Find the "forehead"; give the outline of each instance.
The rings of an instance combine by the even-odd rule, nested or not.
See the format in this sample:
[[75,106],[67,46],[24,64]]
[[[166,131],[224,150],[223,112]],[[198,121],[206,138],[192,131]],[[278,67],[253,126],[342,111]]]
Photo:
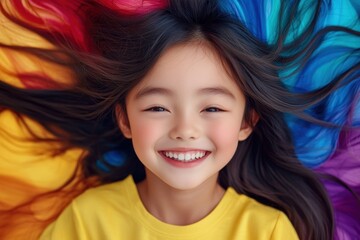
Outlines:
[[223,65],[221,59],[213,48],[209,44],[194,42],[177,45],[176,45],[166,50],[156,63],[153,68],[149,73],[148,76],[154,75],[158,75],[160,76],[169,74],[173,74],[175,72],[180,73],[179,77],[184,77],[188,75],[195,79],[197,74],[208,75],[215,74],[224,77],[228,75],[226,70]]
[[192,42],[173,46],[165,51],[157,61],[154,66],[144,78],[133,90],[139,93],[142,89],[150,87],[161,88],[171,88],[177,91],[184,91],[189,92],[198,90],[202,88],[213,88],[218,87],[230,89],[237,94],[242,94],[234,79],[230,75],[226,69],[221,59],[217,53],[212,47],[205,43]]

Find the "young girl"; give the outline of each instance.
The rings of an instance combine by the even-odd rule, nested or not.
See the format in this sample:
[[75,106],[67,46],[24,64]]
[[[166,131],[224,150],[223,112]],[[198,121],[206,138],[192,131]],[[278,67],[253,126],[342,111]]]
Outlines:
[[[348,69],[352,78],[340,77],[329,84],[308,93],[299,94],[291,93],[280,80],[279,75],[283,67],[291,63],[306,62],[327,31],[313,35],[312,31],[317,22],[316,14],[321,10],[315,8],[314,17],[304,23],[307,27],[298,31],[301,37],[285,35],[293,25],[286,24],[288,19],[297,19],[296,11],[308,8],[299,4],[280,6],[279,11],[285,10],[290,16],[279,17],[279,37],[274,45],[264,43],[263,39],[252,32],[224,6],[215,1],[171,1],[146,14],[127,15],[95,3],[82,6],[91,17],[87,25],[97,53],[102,57],[71,51],[66,52],[79,66],[77,73],[79,81],[73,89],[58,91],[30,92],[32,98],[49,99],[59,107],[45,122],[53,133],[75,146],[82,146],[86,139],[89,152],[83,163],[86,176],[98,175],[103,182],[115,182],[89,190],[71,203],[54,223],[45,230],[41,239],[296,239],[332,239],[334,226],[331,203],[316,174],[301,164],[297,158],[292,143],[292,136],[283,118],[295,116],[326,125],[325,119],[318,120],[304,113],[304,109],[322,110],[319,102],[347,81],[354,85],[358,63],[358,59],[352,63],[355,67]],[[306,45],[299,53],[295,51],[300,38]],[[33,116],[40,116],[47,109],[44,103]],[[297,75],[296,63],[291,69],[290,76]],[[328,126],[337,127],[336,123],[329,121]],[[59,56],[49,54],[59,62]],[[105,152],[104,158],[97,157]]]
[[[59,218],[44,233],[41,239],[267,239],[332,239],[333,223],[331,205],[321,184],[315,175],[299,163],[291,146],[291,138],[281,112],[299,113],[299,96],[291,96],[277,77],[278,66],[273,63],[276,51],[255,39],[241,23],[222,11],[215,1],[172,1],[167,9],[152,12],[142,18],[124,19],[115,15],[101,16],[91,33],[101,47],[102,55],[114,62],[117,81],[102,80],[103,97],[109,101],[116,111],[116,120],[124,137],[131,140],[136,156],[144,166],[145,175],[135,173],[121,181],[91,190],[72,202]],[[329,90],[316,91],[316,100],[327,94]],[[273,208],[266,207],[246,196],[251,197]],[[116,176],[120,170],[112,170],[109,174]]]

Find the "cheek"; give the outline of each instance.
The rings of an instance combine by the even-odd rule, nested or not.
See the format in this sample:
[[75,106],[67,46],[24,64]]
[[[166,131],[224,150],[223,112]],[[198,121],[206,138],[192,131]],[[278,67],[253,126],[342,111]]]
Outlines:
[[162,130],[161,125],[157,124],[153,122],[145,121],[140,121],[135,118],[131,122],[131,128],[132,138],[133,144],[135,149],[145,149],[149,147],[150,146],[154,146],[155,143],[161,133],[162,133],[161,128]]
[[149,157],[149,150],[150,148],[151,150],[154,145],[154,137],[156,133],[155,129],[150,127],[145,124],[142,124],[138,125],[134,124],[131,126],[132,134],[132,141],[133,147],[137,156],[144,165],[148,165],[144,161],[144,159],[148,159]]
[[222,152],[222,154],[225,158],[230,160],[235,152],[238,145],[238,138],[239,134],[240,124],[228,123],[230,124],[223,124],[219,127],[213,127],[209,128],[210,130],[209,135],[216,148],[218,152]]

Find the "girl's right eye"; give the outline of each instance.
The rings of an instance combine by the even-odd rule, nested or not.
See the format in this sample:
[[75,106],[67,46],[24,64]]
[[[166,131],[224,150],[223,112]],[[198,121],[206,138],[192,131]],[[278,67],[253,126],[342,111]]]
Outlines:
[[154,106],[156,107],[152,107],[144,110],[144,111],[157,112],[163,112],[168,111],[168,110],[164,108],[159,106]]

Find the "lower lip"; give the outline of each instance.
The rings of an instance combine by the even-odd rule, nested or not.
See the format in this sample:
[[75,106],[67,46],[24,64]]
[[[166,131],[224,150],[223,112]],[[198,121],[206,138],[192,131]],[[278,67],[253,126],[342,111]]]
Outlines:
[[200,164],[206,159],[209,154],[207,154],[203,157],[199,159],[187,162],[178,161],[167,157],[164,154],[160,153],[160,155],[164,158],[166,162],[173,166],[180,168],[191,168],[196,166]]

